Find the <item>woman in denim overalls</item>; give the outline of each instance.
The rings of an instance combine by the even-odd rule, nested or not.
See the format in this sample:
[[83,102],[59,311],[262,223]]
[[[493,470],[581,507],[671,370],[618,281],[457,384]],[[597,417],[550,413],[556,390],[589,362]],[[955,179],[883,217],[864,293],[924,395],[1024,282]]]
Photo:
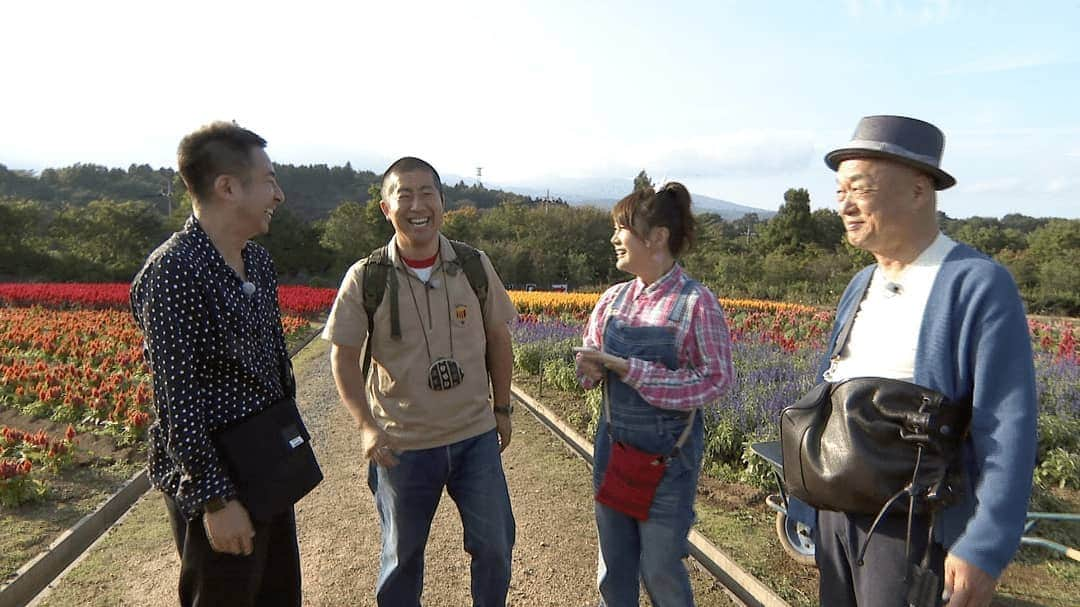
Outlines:
[[704,427],[701,414],[691,413],[702,406],[715,405],[733,377],[728,330],[716,298],[707,288],[686,276],[674,258],[691,244],[694,226],[689,193],[680,183],[668,183],[658,191],[642,189],[622,199],[612,211],[616,231],[611,240],[616,252],[618,268],[636,276],[635,280],[615,285],[602,296],[592,314],[578,356],[578,372],[586,388],[605,382],[610,419],[603,409],[595,440],[594,488],[599,490],[608,466],[613,440],[645,452],[670,456],[645,521],[598,502],[595,506],[600,548],[598,578],[602,606],[613,607],[637,606],[641,578],[655,607],[684,607],[694,605],[688,574],[682,561],[688,554],[687,534],[695,519],[693,505],[704,445]]

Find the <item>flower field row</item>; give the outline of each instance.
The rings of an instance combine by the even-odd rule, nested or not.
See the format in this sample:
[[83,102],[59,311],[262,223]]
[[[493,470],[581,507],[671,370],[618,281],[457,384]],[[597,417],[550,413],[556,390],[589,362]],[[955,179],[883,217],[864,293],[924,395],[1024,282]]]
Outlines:
[[[121,446],[140,442],[151,420],[152,388],[142,354],[142,336],[127,309],[69,309],[73,302],[50,299],[59,308],[31,307],[0,307],[0,404],[34,417],[72,424],[84,430],[113,436]],[[284,316],[282,322],[287,337],[307,328],[310,321],[300,316]]]
[[51,310],[43,308],[10,308],[0,308],[0,402],[32,416],[95,427],[128,443],[141,439],[149,420],[150,389],[141,350],[141,336],[128,313],[118,310]]
[[[124,283],[0,283],[0,306],[38,306],[50,308],[87,309],[128,309],[130,284]],[[304,286],[283,285],[278,288],[279,304],[283,315],[292,315],[309,317],[319,315],[329,310],[336,293],[334,289],[316,288]]]
[[[519,313],[551,316],[556,315],[568,315],[574,318],[587,319],[600,297],[601,293],[579,293],[510,291],[509,294]],[[818,312],[817,309],[799,304],[761,300],[719,298],[721,305],[727,313],[740,312],[770,314],[787,314],[799,316],[812,315]]]
[[[89,308],[127,308],[129,299],[129,285],[125,283],[0,283],[0,305]],[[563,314],[585,319],[598,301],[600,293],[579,293],[510,291],[510,297],[520,313],[546,315]],[[282,313],[306,316],[318,315],[328,311],[336,294],[335,289],[290,285],[280,285],[278,291]],[[725,310],[770,313],[814,314],[816,309],[797,304],[759,300],[720,299]]]
[[[779,308],[769,311],[745,305],[739,308],[725,307],[733,344],[732,355],[736,372],[735,383],[723,399],[722,405],[706,411],[706,469],[717,475],[734,474],[749,481],[767,470],[755,466],[758,462],[746,453],[747,442],[776,438],[779,412],[810,389],[832,324],[833,313],[798,307]],[[1075,326],[1069,321],[1048,322],[1030,321],[1034,352],[1040,415],[1040,467],[1035,476],[1042,484],[1080,487],[1080,361],[1076,354]],[[518,372],[532,375],[543,374],[544,381],[566,391],[581,392],[574,373],[571,347],[580,343],[585,320],[575,320],[562,314],[523,313],[512,329],[515,345],[515,366]],[[582,432],[591,433],[598,417],[598,395],[590,393],[583,395],[583,410],[566,415]]]

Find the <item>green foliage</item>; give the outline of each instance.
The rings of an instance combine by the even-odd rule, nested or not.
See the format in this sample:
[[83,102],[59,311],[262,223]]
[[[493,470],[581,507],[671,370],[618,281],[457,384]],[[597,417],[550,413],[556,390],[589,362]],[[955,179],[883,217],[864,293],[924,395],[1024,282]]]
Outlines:
[[1050,451],[1063,450],[1080,454],[1080,417],[1068,414],[1041,413],[1038,418],[1037,424],[1038,428],[1038,451],[1037,460],[1042,462]]
[[758,439],[746,441],[741,457],[742,467],[739,473],[739,481],[767,490],[775,489],[776,483],[773,466],[764,459],[756,455],[749,446]]
[[42,501],[47,496],[47,488],[43,483],[29,476],[19,476],[0,480],[0,507],[7,508],[16,508],[27,503],[34,503]]
[[572,348],[580,343],[578,338],[573,338],[559,341],[547,340],[541,340],[525,344],[514,345],[514,362],[515,368],[532,375],[539,375],[542,367],[549,361],[569,362],[573,360]]
[[745,448],[745,444],[749,438],[742,429],[741,425],[736,417],[736,413],[728,409],[717,409],[714,415],[706,425],[704,459],[708,461],[732,463],[741,461]]
[[1080,453],[1072,452],[1062,448],[1055,448],[1048,451],[1035,471],[1034,478],[1039,485],[1045,487],[1056,486],[1060,488],[1067,488],[1080,489]]
[[654,184],[651,178],[647,174],[643,168],[633,180],[633,191],[635,192],[646,189],[653,188]]
[[118,202],[103,200],[94,200],[83,206],[65,205],[56,215],[50,227],[49,234],[60,249],[70,255],[73,261],[101,280],[130,280],[141,266],[145,258],[167,235],[162,216],[147,203],[135,201]]
[[586,427],[586,436],[590,438],[594,437],[598,428],[600,418],[603,414],[602,410],[603,404],[603,393],[601,388],[597,387],[586,392],[585,398],[586,406],[589,418]]
[[[564,414],[567,422],[574,428],[583,429],[587,438],[592,440],[596,432],[602,412],[602,391],[598,387],[584,393],[583,407],[579,409],[566,411]],[[580,387],[575,390],[580,393]]]
[[256,238],[268,250],[275,262],[275,266],[279,274],[287,276],[302,276],[323,273],[330,269],[335,254],[321,243],[321,231],[315,226],[306,222],[287,207],[280,207],[275,212],[269,234]]
[[[9,280],[129,280],[148,254],[191,214],[190,197],[176,171],[135,164],[125,170],[79,164],[34,174],[0,167],[0,277]],[[680,260],[690,274],[724,297],[774,299],[833,306],[852,275],[874,258],[844,242],[842,219],[831,208],[812,210],[806,189],[790,188],[777,215],[766,222],[753,213],[731,221],[711,212],[698,215],[697,245]],[[609,209],[571,206],[560,200],[544,200],[461,182],[444,187],[444,234],[486,250],[504,283],[519,289],[530,283],[542,288],[565,283],[572,289],[600,289],[626,277],[614,268]],[[342,167],[275,165],[288,202],[277,212],[270,234],[259,239],[271,252],[283,281],[335,287],[347,267],[388,241],[393,231],[379,209],[379,175],[370,171],[356,171],[348,164]],[[1001,218],[953,219],[939,212],[939,222],[946,234],[993,255],[1013,273],[1030,312],[1080,316],[1080,242],[1080,220],[1034,218],[1014,213]],[[654,184],[644,169],[635,177],[635,188]]]
[[762,230],[755,247],[759,252],[772,254],[793,255],[802,252],[804,248],[816,241],[815,221],[810,210],[810,197],[807,189],[787,189],[784,195],[784,203],[774,217],[770,219]]
[[574,363],[566,360],[564,357],[546,359],[542,365],[544,381],[557,389],[570,392],[583,392],[577,377]]
[[387,221],[380,208],[378,202],[372,200],[363,205],[355,202],[343,203],[332,211],[329,218],[322,224],[322,234],[318,243],[331,252],[335,270],[334,274],[340,277],[348,266],[371,253],[375,249],[386,244],[393,234],[392,224]]

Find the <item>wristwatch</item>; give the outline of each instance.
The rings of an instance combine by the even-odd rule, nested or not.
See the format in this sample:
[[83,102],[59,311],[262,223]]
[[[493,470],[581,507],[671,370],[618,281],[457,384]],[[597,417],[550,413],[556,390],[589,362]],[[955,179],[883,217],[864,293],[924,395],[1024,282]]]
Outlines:
[[204,513],[210,513],[218,511],[225,508],[228,501],[221,497],[216,497],[209,500],[203,504]]
[[499,405],[497,404],[493,406],[493,410],[495,414],[511,415],[514,410],[514,406],[512,401],[505,405]]

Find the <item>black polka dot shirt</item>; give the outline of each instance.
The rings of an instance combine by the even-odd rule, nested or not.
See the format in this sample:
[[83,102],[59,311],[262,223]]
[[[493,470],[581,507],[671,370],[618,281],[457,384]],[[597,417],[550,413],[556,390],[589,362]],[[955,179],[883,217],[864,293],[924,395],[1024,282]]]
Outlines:
[[242,279],[230,268],[195,218],[191,216],[183,228],[152,253],[134,280],[130,292],[132,312],[144,335],[144,354],[152,374],[157,421],[150,427],[149,475],[155,486],[174,498],[182,511],[192,519],[202,511],[204,503],[216,497],[232,499],[238,492],[211,440],[212,435],[260,410],[284,396],[281,377],[283,357],[287,356],[278,306],[275,269],[267,250],[250,241],[242,249],[246,275],[256,288],[254,294],[245,294]]

